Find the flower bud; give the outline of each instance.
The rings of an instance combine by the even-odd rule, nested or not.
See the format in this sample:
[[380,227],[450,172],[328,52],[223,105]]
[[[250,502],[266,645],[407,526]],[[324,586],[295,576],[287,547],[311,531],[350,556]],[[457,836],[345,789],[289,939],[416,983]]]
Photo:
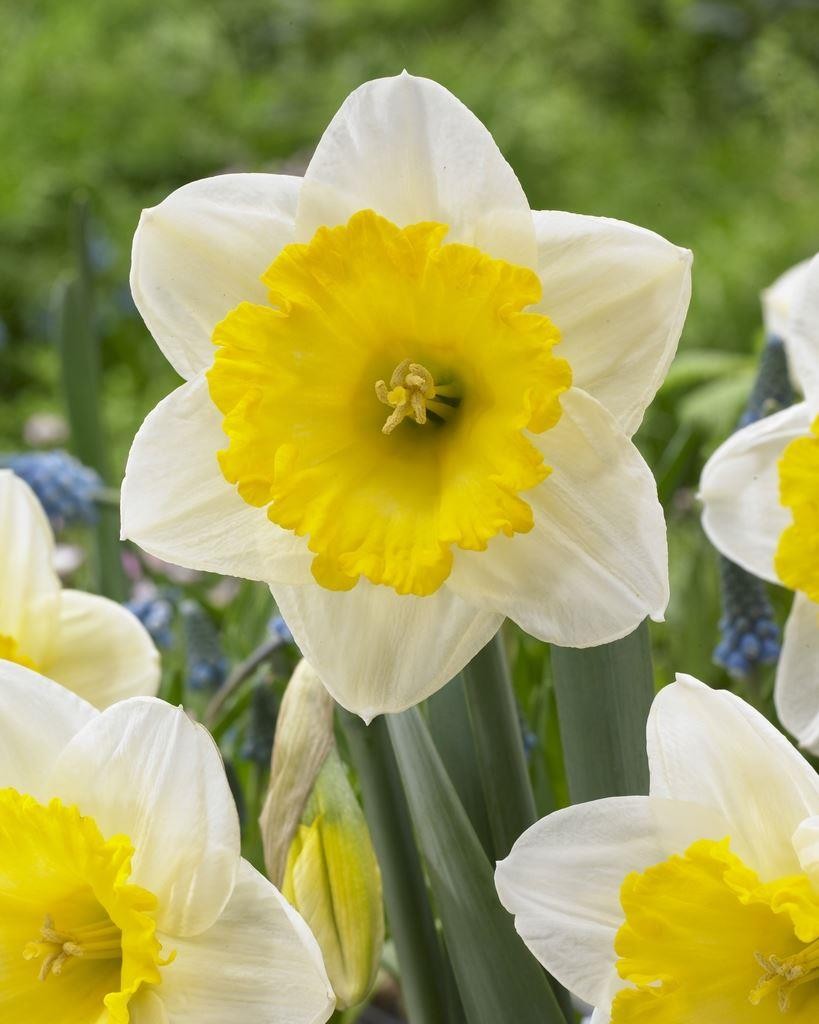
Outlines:
[[306,921],[320,945],[339,1010],[362,1002],[374,983],[384,939],[383,899],[380,872],[365,819],[335,747],[333,728],[333,703],[320,680],[306,661],[300,662],[290,682],[279,715],[273,752],[270,787],[261,819],[266,864],[269,876]]

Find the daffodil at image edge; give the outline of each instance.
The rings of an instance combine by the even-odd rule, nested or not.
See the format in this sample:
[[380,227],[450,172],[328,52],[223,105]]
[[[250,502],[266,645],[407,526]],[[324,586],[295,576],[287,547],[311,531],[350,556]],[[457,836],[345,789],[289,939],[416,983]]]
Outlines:
[[493,636],[506,615],[539,638],[581,648],[625,636],[647,616],[662,618],[668,597],[665,527],[652,475],[630,440],[673,358],[690,296],[690,253],[639,227],[599,217],[531,211],[519,182],[483,125],[440,84],[406,75],[366,83],[348,97],[325,131],[303,179],[267,174],[231,174],[188,184],[142,216],[134,241],[131,287],[145,324],[185,382],[147,417],[131,449],[122,494],[123,533],[152,553],[179,564],[267,582],[297,642],[338,702],[365,717],[410,706],[442,686]]
[[218,750],[209,734],[181,711],[154,698],[131,698],[101,712],[57,684],[21,666],[0,662],[0,960],[4,974],[0,994],[0,1020],[24,1024],[322,1024],[332,1013],[334,1001],[318,946],[306,925],[272,884],[241,859],[238,817]]
[[796,285],[791,292],[785,344],[794,377],[806,400],[738,431],[716,450],[705,466],[700,483],[704,528],[711,542],[727,557],[761,578],[796,591],[787,624],[775,684],[775,704],[782,723],[806,749],[819,754],[819,511],[819,283],[819,256],[800,268]]
[[596,1006],[594,1024],[767,1024],[815,1022],[819,1013],[819,775],[760,713],[729,692],[712,690],[691,677],[680,676],[656,696],[646,730],[651,779],[650,796],[612,798],[576,805],[549,815],[523,834],[496,872],[497,889],[522,938],[541,963],[579,997]]
[[0,660],[13,661],[46,674],[101,709],[126,697],[156,694],[160,680],[159,655],[146,629],[132,613],[117,603],[97,595],[63,588],[54,568],[54,534],[39,501],[27,484],[10,470],[0,470]]

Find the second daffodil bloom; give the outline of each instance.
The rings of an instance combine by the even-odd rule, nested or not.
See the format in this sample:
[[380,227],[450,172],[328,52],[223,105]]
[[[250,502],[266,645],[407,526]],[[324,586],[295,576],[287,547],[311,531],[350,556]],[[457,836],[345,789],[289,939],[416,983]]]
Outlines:
[[18,665],[0,662],[0,1020],[18,1024],[322,1024],[335,1005],[319,949],[309,929],[272,884],[241,859],[238,818],[219,752],[208,733],[179,710],[154,698],[131,698],[100,712],[64,688]]
[[455,97],[432,81],[406,75],[366,83],[347,98],[323,135],[303,179],[269,174],[231,174],[189,184],[143,215],[133,244],[132,289],[139,310],[162,350],[186,382],[149,415],[131,449],[123,492],[123,532],[153,554],[183,565],[267,581],[299,645],[339,703],[365,716],[404,709],[442,686],[488,641],[507,615],[535,636],[567,646],[587,647],[628,634],[647,615],[662,617],[668,596],[664,523],[652,475],[630,440],[674,356],[690,293],[690,254],[650,232],[615,220],[530,209],[522,188],[486,129]]
[[684,675],[656,696],[646,731],[651,779],[650,796],[618,797],[581,804],[554,813],[528,829],[498,868],[495,879],[502,902],[515,916],[516,929],[536,956],[564,985],[597,1008],[593,1024],[813,1024],[819,1017],[819,776],[778,731],[754,709],[729,692],[713,690]]
[[782,330],[791,367],[805,400],[740,430],[717,449],[704,468],[700,485],[704,529],[714,545],[727,557],[759,577],[792,589],[796,594],[784,634],[782,651],[776,675],[775,700],[780,720],[805,748],[819,754],[819,255],[807,267],[799,265],[795,293],[791,298],[789,320]]
[[52,529],[36,496],[24,481],[9,470],[0,470],[0,658],[36,669],[101,708],[126,697],[156,694],[160,679],[159,655],[147,631],[135,616],[119,604],[98,595],[63,588],[54,568],[54,539]]

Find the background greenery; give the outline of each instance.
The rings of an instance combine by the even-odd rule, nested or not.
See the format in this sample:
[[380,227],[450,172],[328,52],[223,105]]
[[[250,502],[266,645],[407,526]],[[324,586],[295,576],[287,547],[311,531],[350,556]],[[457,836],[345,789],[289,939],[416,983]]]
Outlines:
[[[54,289],[77,264],[70,209],[76,196],[86,197],[92,212],[91,248],[103,358],[102,409],[111,451],[111,482],[117,484],[131,438],[144,415],[176,382],[132,307],[126,285],[130,242],[140,211],[191,179],[231,170],[301,170],[317,138],[346,94],[366,79],[407,69],[443,82],[484,120],[517,172],[533,205],[623,218],[646,226],[695,251],[694,296],[678,360],[638,439],[655,470],[669,518],[673,595],[667,623],[653,629],[658,683],[680,668],[722,685],[729,681],[711,662],[719,615],[716,563],[700,531],[694,491],[704,457],[732,428],[749,389],[761,337],[758,292],[789,265],[819,249],[819,148],[815,129],[819,98],[819,5],[813,0],[751,0],[719,3],[690,0],[323,0],[114,0],[73,4],[59,0],[3,5],[0,80],[0,449],[20,450],[23,424],[32,413],[61,409],[58,362],[52,338]],[[547,755],[532,760],[541,807],[565,800],[559,769],[548,782],[545,764],[559,761],[548,676],[543,645],[513,635],[515,677],[532,744]],[[235,663],[263,638],[268,596],[244,587],[241,599],[216,612],[228,656]],[[169,687],[179,689],[182,671],[169,656]]]

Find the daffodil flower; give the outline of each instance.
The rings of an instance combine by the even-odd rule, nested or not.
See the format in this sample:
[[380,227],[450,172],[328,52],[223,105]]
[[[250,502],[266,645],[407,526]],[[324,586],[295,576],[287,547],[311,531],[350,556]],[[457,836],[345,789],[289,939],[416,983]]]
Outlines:
[[305,924],[272,884],[241,859],[238,818],[219,753],[210,736],[179,710],[151,697],[131,698],[100,712],[69,691],[19,665],[1,663],[0,674],[0,960],[3,970],[0,991],[0,1019],[18,1024],[294,1024],[319,1024],[329,1018],[334,1001],[316,942]]
[[112,600],[79,591],[63,589],[54,568],[54,537],[44,511],[28,484],[9,470],[0,470],[0,659],[16,662],[44,673],[101,709],[122,698],[156,693],[160,678],[159,655],[148,633],[134,615]]
[[785,334],[787,352],[806,400],[737,431],[716,451],[705,466],[700,483],[704,529],[715,546],[729,558],[757,576],[795,590],[795,598],[785,630],[775,686],[776,709],[783,724],[807,749],[819,754],[819,502],[819,257],[815,257],[808,267],[801,270]]
[[145,323],[185,383],[150,414],[133,442],[123,489],[123,532],[148,551],[179,564],[268,582],[294,637],[339,703],[367,717],[408,707],[442,686],[489,640],[507,615],[535,637],[579,648],[624,636],[648,615],[662,617],[668,598],[665,528],[652,475],[630,440],[673,358],[690,294],[690,253],[639,227],[599,217],[531,211],[518,180],[483,125],[442,86],[407,74],[366,84],[349,96],[324,133],[303,179],[267,174],[230,174],[187,185],[143,215],[133,244],[132,291]]
[[690,677],[681,676],[657,695],[648,721],[647,742],[651,778],[650,795],[604,799],[560,810],[530,827],[496,871],[496,884],[503,904],[515,915],[516,928],[533,953],[562,983],[596,1008],[593,1024],[813,1024],[819,1014],[819,777],[784,737],[754,709],[729,692],[712,690]]

